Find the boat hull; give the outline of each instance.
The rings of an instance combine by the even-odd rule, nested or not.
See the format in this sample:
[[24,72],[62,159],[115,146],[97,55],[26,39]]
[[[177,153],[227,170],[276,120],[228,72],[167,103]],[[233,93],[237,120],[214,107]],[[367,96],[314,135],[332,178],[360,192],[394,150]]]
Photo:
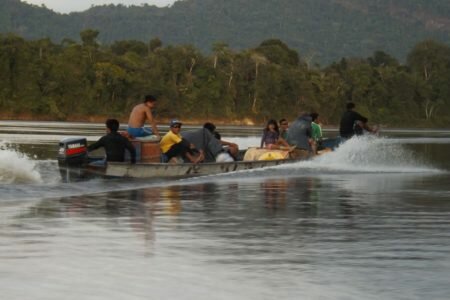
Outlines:
[[218,163],[206,163],[194,164],[188,163],[178,164],[156,163],[139,163],[135,164],[123,163],[108,163],[108,164],[105,170],[105,175],[111,177],[145,178],[183,178],[203,176],[220,174],[255,169],[259,169],[294,162],[297,160],[282,159],[280,160],[252,161],[242,161]]

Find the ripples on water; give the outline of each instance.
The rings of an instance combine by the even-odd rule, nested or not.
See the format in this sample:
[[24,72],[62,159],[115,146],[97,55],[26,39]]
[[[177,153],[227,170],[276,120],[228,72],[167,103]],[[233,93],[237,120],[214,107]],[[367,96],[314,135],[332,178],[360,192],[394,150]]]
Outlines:
[[[434,149],[412,148],[396,139],[355,139],[329,155],[310,161],[261,170],[175,181],[117,180],[98,180],[76,183],[60,183],[55,160],[38,159],[10,148],[2,148],[0,166],[2,173],[0,203],[0,288],[5,299],[429,299],[448,299],[449,254],[450,196],[448,166],[442,156],[427,157]],[[240,144],[251,143],[259,139],[239,138]],[[448,150],[449,144],[442,143],[439,147]]]

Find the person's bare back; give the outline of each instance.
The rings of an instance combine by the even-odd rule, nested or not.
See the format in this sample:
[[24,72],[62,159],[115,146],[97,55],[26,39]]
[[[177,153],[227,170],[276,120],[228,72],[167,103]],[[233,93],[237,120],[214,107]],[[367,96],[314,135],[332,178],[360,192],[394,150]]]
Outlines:
[[131,110],[130,117],[129,116],[128,126],[135,128],[143,127],[145,123],[146,120],[148,120],[150,124],[153,120],[153,118],[151,110],[146,104],[142,103],[137,105]]
[[[156,98],[148,94],[145,98],[144,103],[139,104],[134,107],[131,112],[128,123],[128,133],[134,137],[140,137],[149,135],[153,134],[159,136],[159,132],[157,128],[156,124],[153,118],[152,111],[151,109],[155,106]],[[151,125],[151,131],[150,131],[143,127],[146,121]]]

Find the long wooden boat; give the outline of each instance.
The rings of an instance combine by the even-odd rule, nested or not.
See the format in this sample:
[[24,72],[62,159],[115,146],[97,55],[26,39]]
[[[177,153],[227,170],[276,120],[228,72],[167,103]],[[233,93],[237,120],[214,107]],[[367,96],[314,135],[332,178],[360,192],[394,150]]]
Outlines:
[[118,162],[109,162],[105,164],[96,165],[94,161],[103,159],[100,157],[91,157],[86,154],[87,143],[85,138],[67,138],[60,141],[59,146],[58,163],[61,176],[64,181],[76,181],[94,177],[118,177],[141,178],[183,178],[235,172],[244,170],[259,169],[294,162],[306,157],[289,158],[287,155],[282,159],[277,155],[270,156],[263,159],[257,159],[252,156],[250,159],[240,161],[228,162],[222,162],[200,163],[195,164],[189,163],[180,163],[176,164],[168,163],[160,163],[159,145],[156,148],[154,143],[144,143],[140,142],[135,144],[138,154],[139,159],[137,163],[133,164],[126,162],[122,163]]

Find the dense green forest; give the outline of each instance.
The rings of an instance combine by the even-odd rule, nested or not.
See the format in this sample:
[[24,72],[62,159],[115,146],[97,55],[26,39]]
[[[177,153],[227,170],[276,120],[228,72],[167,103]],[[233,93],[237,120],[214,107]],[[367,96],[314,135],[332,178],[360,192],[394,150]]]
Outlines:
[[0,33],[13,33],[28,39],[50,38],[54,43],[59,43],[66,38],[79,41],[79,32],[89,28],[102,32],[97,41],[104,45],[113,43],[118,40],[137,40],[145,42],[157,37],[166,45],[177,45],[190,44],[206,54],[211,53],[212,45],[218,42],[227,43],[231,49],[242,50],[255,47],[265,40],[275,38],[281,40],[301,54],[307,63],[327,65],[344,57],[366,57],[378,50],[382,49],[405,64],[408,52],[419,42],[430,38],[450,45],[450,1],[446,0],[260,0],[183,0],[175,2],[173,6],[162,8],[146,5],[140,6],[106,5],[94,7],[81,13],[59,14],[45,8],[27,4],[18,0],[0,0]]
[[98,39],[100,33],[92,28],[80,32],[80,42],[66,39],[61,43],[55,43],[48,39],[27,40],[14,34],[0,35],[0,108],[4,118],[16,118],[24,116],[37,119],[70,120],[88,120],[92,116],[116,117],[126,121],[132,106],[140,102],[145,94],[155,94],[159,99],[156,118],[163,119],[176,117],[186,120],[210,120],[230,122],[248,120],[259,123],[271,118],[296,118],[301,111],[316,111],[320,113],[325,124],[337,124],[346,102],[351,101],[356,103],[359,111],[370,118],[372,122],[393,126],[450,126],[450,47],[440,42],[429,40],[422,41],[410,49],[406,63],[401,63],[387,52],[377,51],[366,58],[344,58],[325,67],[310,66],[300,54],[278,39],[269,39],[262,42],[257,47],[236,51],[223,43],[214,43],[212,52],[206,55],[192,45],[166,46],[157,37],[146,43],[134,40],[117,41],[108,46],[99,44]]

